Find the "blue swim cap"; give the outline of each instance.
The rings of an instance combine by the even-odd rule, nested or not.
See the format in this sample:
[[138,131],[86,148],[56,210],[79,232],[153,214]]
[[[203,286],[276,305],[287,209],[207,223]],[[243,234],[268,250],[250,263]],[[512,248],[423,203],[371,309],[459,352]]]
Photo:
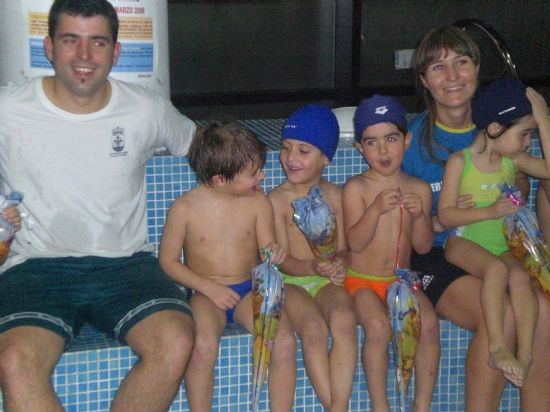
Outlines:
[[400,126],[407,131],[406,111],[400,103],[394,98],[390,96],[374,95],[370,98],[364,99],[355,111],[354,120],[355,137],[356,141],[360,141],[363,133],[365,129],[372,125],[384,122],[392,123]]
[[339,137],[339,126],[336,117],[328,106],[312,104],[304,107],[296,111],[287,119],[282,130],[282,139],[294,139],[308,143],[318,148],[330,161],[333,157],[338,145]]
[[484,129],[491,123],[496,122],[502,125],[509,125],[514,121],[532,113],[531,103],[526,96],[526,88],[521,81],[514,79],[499,79],[482,88],[477,92],[472,101],[472,120],[479,130]]

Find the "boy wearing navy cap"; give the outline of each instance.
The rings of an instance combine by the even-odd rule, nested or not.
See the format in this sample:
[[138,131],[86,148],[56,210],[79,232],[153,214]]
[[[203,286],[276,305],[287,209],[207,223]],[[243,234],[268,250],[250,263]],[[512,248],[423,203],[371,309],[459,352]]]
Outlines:
[[[306,370],[314,389],[325,409],[332,411],[347,411],[353,383],[357,350],[356,337],[356,323],[350,298],[342,286],[347,266],[347,252],[343,229],[343,215],[341,201],[341,188],[321,178],[325,166],[329,165],[337,147],[339,136],[338,123],[330,108],[319,105],[308,105],[293,113],[287,120],[282,131],[282,146],[280,162],[288,178],[268,195],[274,207],[277,243],[288,253],[281,267],[285,274],[285,305],[294,329],[301,339]],[[292,202],[307,195],[314,185],[319,185],[323,197],[336,215],[338,242],[338,255],[328,263],[316,259],[304,235],[294,222]],[[329,329],[332,336],[332,350],[328,353],[328,339]]]
[[[344,285],[352,297],[358,322],[365,329],[365,340],[362,356],[369,394],[374,411],[389,411],[386,392],[388,357],[387,349],[391,334],[385,300],[386,290],[396,279],[394,272],[396,267],[409,268],[412,248],[421,254],[430,251],[433,240],[431,216],[431,190],[427,183],[405,174],[401,169],[402,160],[411,138],[407,130],[405,110],[393,97],[376,95],[360,103],[354,117],[356,146],[370,167],[365,172],[348,180],[343,189],[343,206],[346,238],[350,251],[350,264]],[[422,321],[422,328],[415,361],[416,371],[416,391],[413,409],[417,412],[429,412],[439,359],[439,343],[438,320],[428,299],[420,289],[415,292],[419,303]]]
[[[502,198],[500,187],[504,182],[513,186],[517,170],[534,177],[545,178],[550,177],[550,155],[546,159],[534,158],[526,153],[530,143],[530,135],[538,127],[544,153],[550,153],[550,123],[548,107],[542,96],[516,79],[502,79],[494,82],[478,91],[472,102],[472,118],[478,128],[477,136],[470,146],[450,156],[446,165],[438,209],[439,222],[447,229],[452,229],[445,245],[445,257],[450,262],[482,280],[481,301],[489,342],[488,364],[499,371],[516,386],[522,386],[527,376],[532,360],[533,337],[538,318],[538,302],[529,277],[518,261],[510,252],[503,234],[503,222],[504,216],[515,211],[518,206],[508,198]],[[509,346],[504,334],[504,302],[508,290],[515,318],[517,340],[515,349]],[[466,209],[457,207],[458,195],[470,194],[476,207]]]

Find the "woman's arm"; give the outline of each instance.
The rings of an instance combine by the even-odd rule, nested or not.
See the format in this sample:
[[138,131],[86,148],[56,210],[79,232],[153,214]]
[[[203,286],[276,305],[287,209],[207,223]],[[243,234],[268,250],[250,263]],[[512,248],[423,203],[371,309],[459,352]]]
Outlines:
[[412,236],[411,243],[416,252],[420,254],[426,253],[430,251],[432,246],[434,237],[432,225],[431,212],[432,193],[430,187],[423,182],[418,182],[416,191],[421,201],[421,208],[418,214],[413,216],[412,227]]

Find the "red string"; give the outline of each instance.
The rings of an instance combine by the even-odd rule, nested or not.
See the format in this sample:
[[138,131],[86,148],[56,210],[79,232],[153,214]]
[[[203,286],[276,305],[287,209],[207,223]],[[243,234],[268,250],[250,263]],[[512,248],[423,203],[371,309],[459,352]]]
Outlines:
[[[396,262],[395,267],[397,270],[400,266],[399,267],[400,253],[400,241],[402,232],[403,220],[404,206],[401,202],[401,199],[400,202],[400,220],[398,236],[397,241],[397,245]],[[400,188],[398,188],[399,195],[401,198],[401,192]]]

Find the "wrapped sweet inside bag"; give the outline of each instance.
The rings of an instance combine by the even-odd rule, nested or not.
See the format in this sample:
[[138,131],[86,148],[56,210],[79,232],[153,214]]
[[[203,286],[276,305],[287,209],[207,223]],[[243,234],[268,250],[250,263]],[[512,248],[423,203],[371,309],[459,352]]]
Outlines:
[[267,377],[270,363],[271,355],[278,328],[282,306],[284,302],[284,286],[282,276],[275,266],[270,263],[271,251],[265,250],[265,262],[253,268],[251,273],[253,288],[253,329],[254,333],[253,352],[253,380],[251,400],[251,411],[257,411],[263,385]]
[[388,308],[390,324],[392,329],[392,349],[396,372],[396,385],[399,393],[400,407],[401,412],[407,411],[408,388],[413,372],[416,352],[421,330],[421,323],[420,312],[417,300],[413,292],[419,285],[418,274],[407,269],[398,268],[394,271],[398,279],[390,285],[387,291],[386,300]]
[[550,256],[535,214],[525,206],[525,203],[518,188],[504,183],[501,187],[502,196],[508,198],[520,207],[515,212],[505,216],[504,221],[503,229],[506,240],[511,252],[521,263],[524,268],[535,282],[545,293],[550,299]]
[[332,259],[336,254],[338,250],[338,238],[336,217],[333,211],[325,200],[323,199],[319,185],[314,185],[309,191],[308,196],[294,200],[292,203],[294,210],[294,221],[306,237],[311,248],[315,256],[322,261],[327,261]]

